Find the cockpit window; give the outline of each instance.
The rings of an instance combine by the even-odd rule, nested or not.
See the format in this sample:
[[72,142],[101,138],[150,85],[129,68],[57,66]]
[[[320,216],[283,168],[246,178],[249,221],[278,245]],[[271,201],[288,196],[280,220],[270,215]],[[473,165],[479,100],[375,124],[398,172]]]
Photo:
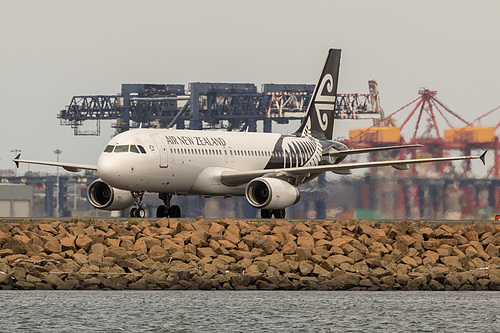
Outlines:
[[107,145],[104,151],[105,152],[109,153],[113,151],[114,146],[112,145]]
[[130,152],[137,153],[139,153],[139,151],[137,147],[138,146],[132,145],[130,147]]
[[117,145],[114,150],[115,154],[117,152],[128,152],[129,150],[129,146],[127,145]]
[[146,151],[143,146],[139,145],[137,146],[141,153],[146,154]]

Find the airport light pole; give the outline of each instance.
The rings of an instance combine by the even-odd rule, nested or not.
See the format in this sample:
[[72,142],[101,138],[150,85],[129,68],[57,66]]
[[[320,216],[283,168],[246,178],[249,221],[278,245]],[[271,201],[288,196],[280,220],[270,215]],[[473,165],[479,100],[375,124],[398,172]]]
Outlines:
[[[56,194],[56,198],[55,217],[59,217],[59,200],[60,186],[59,171],[59,167],[57,167],[57,177],[56,186],[57,190]],[[62,152],[60,149],[57,149],[53,151],[56,155],[57,157],[57,162],[59,162],[59,157]]]

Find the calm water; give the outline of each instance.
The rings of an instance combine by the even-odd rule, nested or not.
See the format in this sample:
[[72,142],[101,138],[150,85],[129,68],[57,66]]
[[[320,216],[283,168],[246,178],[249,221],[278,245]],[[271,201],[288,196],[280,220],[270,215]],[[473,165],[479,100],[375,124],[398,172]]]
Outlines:
[[235,332],[365,332],[373,331],[400,332],[500,332],[500,292],[336,292],[242,291],[238,292],[210,291],[26,291],[0,291],[0,331],[5,332]]

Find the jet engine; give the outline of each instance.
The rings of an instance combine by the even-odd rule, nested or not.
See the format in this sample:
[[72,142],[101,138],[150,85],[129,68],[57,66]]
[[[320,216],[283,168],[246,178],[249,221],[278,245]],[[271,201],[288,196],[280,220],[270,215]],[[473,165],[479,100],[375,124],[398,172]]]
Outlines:
[[88,199],[92,206],[98,209],[109,210],[120,210],[125,209],[129,207],[135,203],[135,199],[130,191],[127,191],[114,188],[110,186],[101,180],[98,179],[92,182],[88,188],[88,194],[87,192]]
[[300,198],[299,190],[294,186],[283,180],[275,178],[263,177],[259,177],[249,182],[246,188],[245,193],[246,199],[253,207],[261,209],[273,210],[282,209],[292,205],[298,202]]

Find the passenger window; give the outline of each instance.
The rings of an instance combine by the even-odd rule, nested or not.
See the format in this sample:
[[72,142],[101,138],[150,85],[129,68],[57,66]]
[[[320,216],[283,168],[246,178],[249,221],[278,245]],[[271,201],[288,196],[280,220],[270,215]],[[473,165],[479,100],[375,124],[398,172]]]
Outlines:
[[139,145],[137,146],[140,152],[144,154],[146,154],[146,150],[142,147],[144,146]]
[[127,145],[117,145],[114,150],[115,153],[124,152],[128,152],[129,150],[129,146]]
[[109,153],[113,151],[114,146],[112,145],[107,145],[104,151],[104,152]]
[[134,153],[140,153],[138,149],[135,145],[131,145],[130,147],[130,151]]

